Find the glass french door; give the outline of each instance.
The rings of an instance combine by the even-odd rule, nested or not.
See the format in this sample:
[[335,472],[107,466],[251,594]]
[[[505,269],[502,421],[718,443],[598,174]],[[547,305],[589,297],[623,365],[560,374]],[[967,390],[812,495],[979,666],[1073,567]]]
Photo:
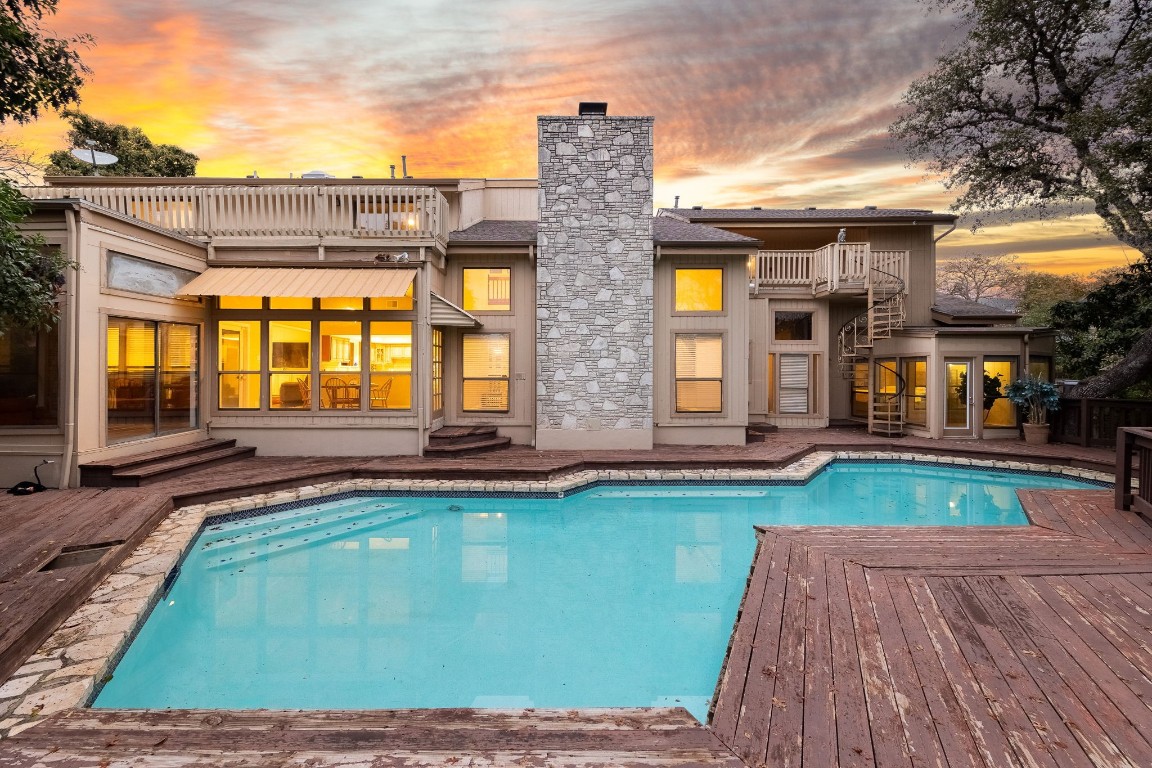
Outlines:
[[945,365],[946,393],[945,434],[949,436],[969,436],[973,434],[972,410],[973,397],[972,384],[972,362],[968,360],[946,360]]

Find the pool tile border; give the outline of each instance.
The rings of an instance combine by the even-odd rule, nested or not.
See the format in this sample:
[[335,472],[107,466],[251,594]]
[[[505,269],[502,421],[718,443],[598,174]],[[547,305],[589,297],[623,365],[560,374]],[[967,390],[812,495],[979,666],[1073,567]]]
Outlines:
[[982,468],[1004,473],[1069,477],[1103,487],[1112,486],[1112,475],[1091,470],[1034,463],[881,451],[829,451],[809,454],[783,469],[711,469],[587,470],[546,481],[385,480],[346,480],[181,508],[169,515],[53,634],[9,680],[0,685],[0,739],[26,729],[51,714],[90,703],[154,606],[166,593],[196,534],[210,526],[310,505],[320,498],[371,496],[445,496],[457,498],[561,498],[601,486],[726,484],[731,485],[802,485],[831,463],[905,463]]

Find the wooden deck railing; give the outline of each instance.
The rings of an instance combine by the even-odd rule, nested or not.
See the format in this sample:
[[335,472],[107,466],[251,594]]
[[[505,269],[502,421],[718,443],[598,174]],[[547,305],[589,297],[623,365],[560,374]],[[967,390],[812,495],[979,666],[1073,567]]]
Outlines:
[[1059,409],[1051,413],[1051,438],[1054,442],[1069,443],[1089,447],[1115,447],[1119,427],[1152,428],[1152,401],[1109,398],[1061,398]]
[[235,237],[316,236],[363,238],[435,239],[446,243],[449,227],[447,201],[437,189],[431,187],[379,185],[321,186],[317,185],[219,186],[187,186],[101,187],[26,187],[25,194],[34,199],[79,198],[186,236],[198,238]]
[[1117,436],[1117,446],[1115,494],[1115,505],[1117,509],[1134,510],[1147,517],[1152,517],[1152,429],[1128,428],[1119,428]]
[[814,250],[760,250],[757,259],[757,287],[768,288],[798,286],[809,286],[814,293],[820,291],[835,292],[845,289],[862,290],[871,278],[873,268],[898,276],[902,281],[907,279],[908,251],[872,250],[868,243],[833,243]]

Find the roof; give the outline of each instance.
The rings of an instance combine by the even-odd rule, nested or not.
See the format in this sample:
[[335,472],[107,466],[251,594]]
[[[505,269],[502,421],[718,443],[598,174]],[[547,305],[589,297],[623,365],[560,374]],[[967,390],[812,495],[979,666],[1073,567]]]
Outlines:
[[984,325],[1009,326],[1014,325],[1021,315],[1007,310],[974,301],[959,296],[937,293],[932,307],[933,319],[941,324],[963,326]]
[[[709,225],[690,223],[675,215],[661,215],[653,218],[653,240],[658,245],[702,245],[709,246],[754,248],[759,246],[759,240],[719,229]],[[448,242],[453,245],[512,243],[535,244],[537,239],[538,221],[506,221],[484,220],[464,229],[451,232]]]
[[986,304],[977,302],[955,295],[937,293],[931,310],[955,317],[964,317],[995,318],[1009,320],[1014,320],[1020,317],[1020,314],[1012,312]]
[[451,232],[449,236],[449,244],[483,244],[514,243],[535,244],[537,240],[538,222],[522,220],[507,221],[493,220],[483,220],[464,229]]
[[679,216],[661,215],[653,218],[653,238],[656,245],[699,245],[756,248],[762,244],[760,240],[726,231],[709,225],[693,223],[682,220]]
[[839,208],[831,209],[808,208],[802,209],[768,209],[760,208],[738,209],[717,208],[661,209],[661,213],[668,212],[695,222],[795,223],[827,223],[880,221],[894,223],[954,223],[958,217],[954,214],[936,213],[926,209],[890,209],[867,207],[848,209]]

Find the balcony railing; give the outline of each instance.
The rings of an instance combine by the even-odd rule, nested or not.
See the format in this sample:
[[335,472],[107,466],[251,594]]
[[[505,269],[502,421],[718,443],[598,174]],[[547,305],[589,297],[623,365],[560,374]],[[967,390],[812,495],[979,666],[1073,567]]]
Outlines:
[[901,250],[875,250],[867,243],[833,243],[814,250],[761,250],[757,256],[755,288],[783,288],[807,286],[814,293],[846,291],[863,292],[872,278],[872,270],[880,270],[907,281],[908,252]]
[[24,193],[34,199],[79,198],[174,232],[192,238],[241,237],[314,236],[361,238],[435,239],[446,243],[449,229],[447,204],[441,192],[431,187],[405,186],[297,186],[279,185],[257,186],[185,186],[123,187],[117,186],[39,187],[25,188]]

